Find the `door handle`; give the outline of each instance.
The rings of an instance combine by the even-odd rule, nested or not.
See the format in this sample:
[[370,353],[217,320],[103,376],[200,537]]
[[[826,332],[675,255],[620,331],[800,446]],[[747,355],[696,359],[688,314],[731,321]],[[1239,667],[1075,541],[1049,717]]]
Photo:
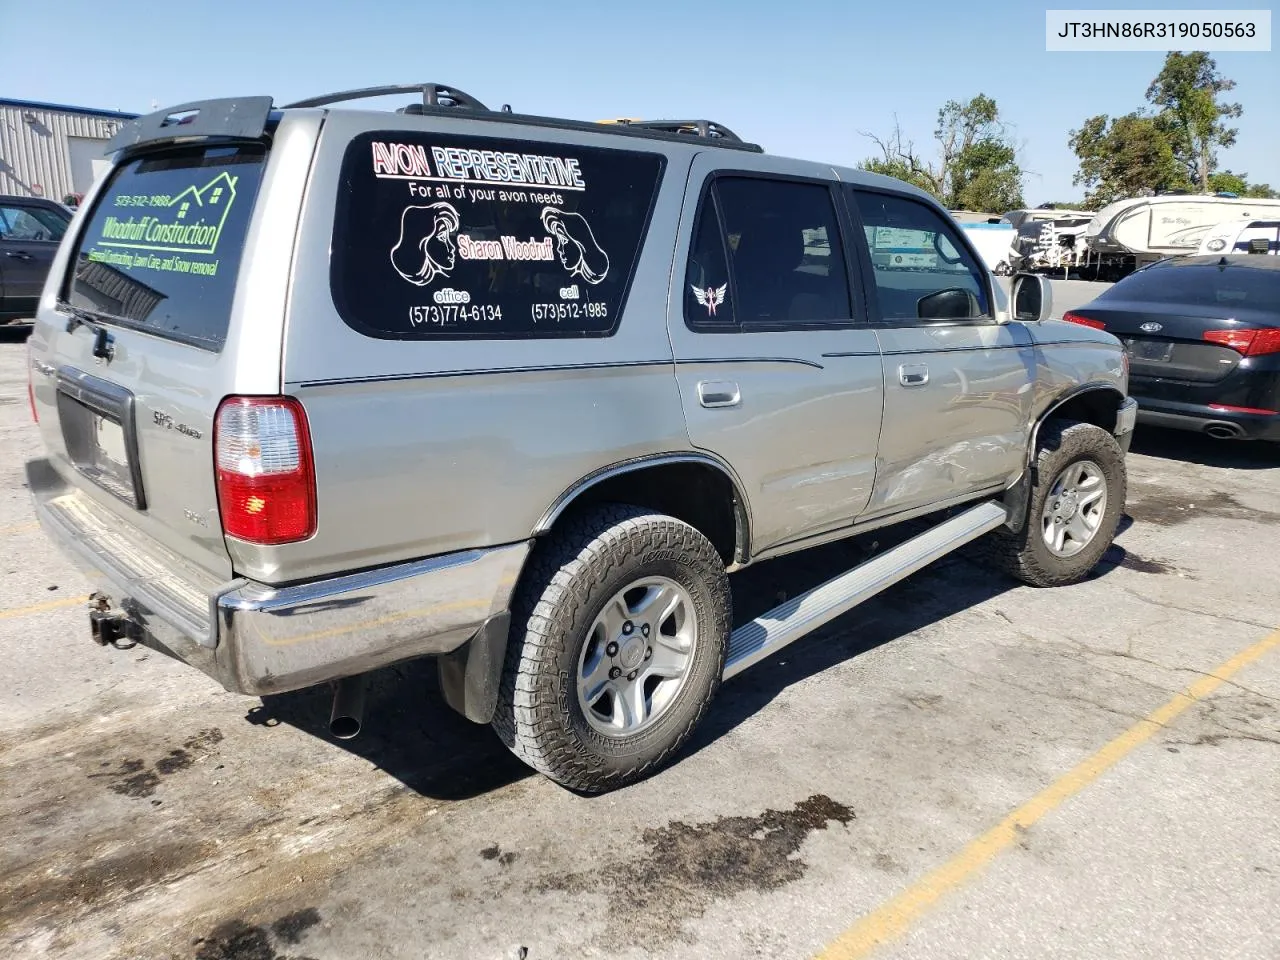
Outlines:
[[27,261],[34,259],[33,256],[25,251],[18,251],[16,252],[10,252],[6,253],[7,257],[20,260]]
[[739,387],[736,382],[726,381],[700,381],[697,386],[699,400],[702,406],[709,408],[737,406],[741,399]]
[[904,386],[921,386],[927,384],[929,380],[929,373],[927,365],[922,363],[915,364],[901,364],[898,369],[900,383]]

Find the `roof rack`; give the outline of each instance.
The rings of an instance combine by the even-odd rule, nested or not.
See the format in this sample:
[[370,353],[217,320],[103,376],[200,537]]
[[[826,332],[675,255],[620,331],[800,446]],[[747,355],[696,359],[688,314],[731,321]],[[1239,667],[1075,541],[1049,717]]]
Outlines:
[[687,137],[699,137],[711,146],[731,148],[764,154],[759,144],[745,141],[724,124],[708,120],[647,120],[623,118],[593,122],[527,114],[512,113],[511,105],[503,104],[501,110],[492,110],[470,95],[447,83],[397,83],[383,87],[364,87],[295,101],[279,109],[305,108],[407,93],[420,93],[422,104],[408,104],[396,109],[396,113],[417,115],[450,113],[454,110],[466,110],[472,119],[583,131],[600,131],[600,125],[613,125],[612,133],[655,140],[683,140]]
[[407,113],[420,113],[422,107],[450,107],[490,112],[488,108],[476,98],[453,86],[428,82],[424,83],[393,85],[364,88],[338,92],[305,99],[286,104],[284,108],[318,107],[335,103],[406,93],[421,93],[422,104],[401,108],[396,112]]
[[611,120],[598,121],[603,124],[615,124],[645,130],[650,130],[715,139],[724,139],[739,143],[743,142],[741,138],[725,126],[714,121],[703,119],[682,121],[670,120],[642,120],[630,118],[619,118]]

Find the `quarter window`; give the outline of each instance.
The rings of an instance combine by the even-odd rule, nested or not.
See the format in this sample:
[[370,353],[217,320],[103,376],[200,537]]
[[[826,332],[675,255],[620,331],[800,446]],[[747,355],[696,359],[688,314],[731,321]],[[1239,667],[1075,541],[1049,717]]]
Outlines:
[[865,240],[872,265],[881,317],[893,321],[943,320],[991,317],[988,289],[984,271],[959,240],[956,232],[938,213],[926,205],[901,196],[855,191],[851,192],[862,218]]
[[665,161],[659,153],[434,132],[384,131],[355,136],[346,152],[334,225],[330,285],[340,314],[355,330],[379,338],[523,338],[609,336],[617,328],[640,254]]
[[714,190],[707,194],[700,212],[687,266],[684,293],[685,315],[687,322],[696,325],[732,326],[736,321],[735,310],[736,296],[730,296],[729,268]]

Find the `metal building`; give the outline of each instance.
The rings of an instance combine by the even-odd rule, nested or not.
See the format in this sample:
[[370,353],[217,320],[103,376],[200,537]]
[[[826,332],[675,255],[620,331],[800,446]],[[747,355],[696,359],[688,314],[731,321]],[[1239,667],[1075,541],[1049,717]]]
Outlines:
[[0,98],[0,193],[42,197],[58,201],[70,194],[83,194],[106,161],[102,154],[103,146],[122,124],[137,115],[113,111]]

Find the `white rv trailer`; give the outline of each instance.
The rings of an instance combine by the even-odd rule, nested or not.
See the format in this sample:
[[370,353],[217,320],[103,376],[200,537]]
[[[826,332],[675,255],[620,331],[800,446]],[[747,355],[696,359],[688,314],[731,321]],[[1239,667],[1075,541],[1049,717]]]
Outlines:
[[1227,220],[1280,216],[1280,200],[1187,194],[1168,194],[1117,201],[1099,211],[1084,233],[1088,250],[1084,270],[1097,273],[1096,279],[1116,280],[1142,265],[1170,256],[1195,253],[1209,229]]
[[1230,220],[1217,225],[1206,232],[1199,246],[1198,253],[1204,255],[1219,253],[1225,254],[1250,253],[1280,254],[1280,216],[1267,219],[1241,220]]

